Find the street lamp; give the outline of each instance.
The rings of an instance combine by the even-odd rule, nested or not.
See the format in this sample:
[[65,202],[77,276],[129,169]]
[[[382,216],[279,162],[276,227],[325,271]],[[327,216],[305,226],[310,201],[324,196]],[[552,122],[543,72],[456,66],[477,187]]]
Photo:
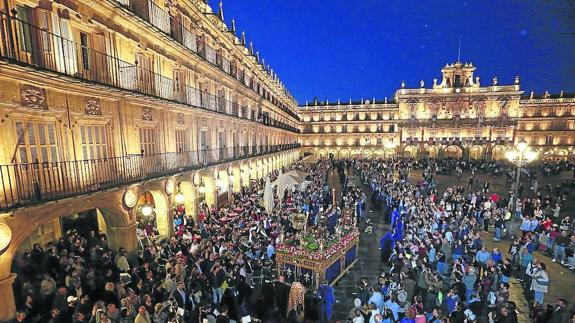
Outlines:
[[[517,204],[519,199],[519,192],[520,174],[521,168],[537,159],[538,153],[530,148],[525,140],[521,139],[516,145],[515,149],[508,150],[506,153],[506,158],[515,165],[517,166],[516,173],[515,185],[514,194],[515,199],[514,202],[515,209],[517,208]],[[514,214],[515,210],[509,210]]]

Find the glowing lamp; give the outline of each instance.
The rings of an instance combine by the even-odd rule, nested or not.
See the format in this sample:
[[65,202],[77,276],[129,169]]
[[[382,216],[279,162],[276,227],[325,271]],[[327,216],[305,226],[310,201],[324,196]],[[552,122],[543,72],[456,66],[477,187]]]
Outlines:
[[179,192],[175,195],[175,199],[176,203],[180,204],[184,203],[185,199],[184,195],[182,194],[184,193]]
[[141,214],[146,217],[151,216],[153,212],[153,206],[147,202],[146,203],[142,205],[141,210]]
[[521,139],[519,143],[517,145],[517,149],[521,152],[525,151],[526,150],[528,146],[527,142],[523,139]]
[[516,160],[518,155],[517,151],[513,150],[508,150],[505,155],[508,160],[512,161]]

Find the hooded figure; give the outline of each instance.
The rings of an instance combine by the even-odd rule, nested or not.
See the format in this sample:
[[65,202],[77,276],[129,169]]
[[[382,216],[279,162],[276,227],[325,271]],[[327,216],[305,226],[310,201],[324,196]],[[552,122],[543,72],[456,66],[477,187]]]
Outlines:
[[382,263],[386,263],[389,261],[394,245],[394,241],[392,235],[390,231],[388,231],[380,240],[380,248],[381,252],[380,256],[380,260]]

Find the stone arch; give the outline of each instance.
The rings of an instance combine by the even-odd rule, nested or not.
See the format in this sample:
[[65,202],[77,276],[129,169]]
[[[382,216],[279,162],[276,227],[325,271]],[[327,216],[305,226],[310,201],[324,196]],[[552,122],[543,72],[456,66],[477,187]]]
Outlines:
[[469,148],[469,158],[474,160],[483,159],[484,157],[484,150],[482,146],[476,145],[471,145]]
[[103,216],[108,229],[108,244],[111,249],[125,248],[131,256],[135,256],[137,249],[137,243],[135,231],[135,223],[127,209],[123,207],[122,198],[124,191],[107,192],[81,198],[63,200],[50,204],[29,207],[15,211],[11,217],[5,217],[2,221],[9,229],[11,233],[11,239],[9,245],[0,255],[0,292],[2,296],[2,306],[0,306],[0,319],[8,319],[14,316],[16,309],[12,285],[16,276],[12,271],[12,266],[14,259],[23,243],[39,228],[55,220],[76,212],[83,212],[93,209],[99,209]]
[[503,145],[496,145],[492,147],[491,152],[491,156],[492,160],[498,161],[506,159],[505,158],[505,154],[507,150],[507,148]]
[[189,181],[186,177],[190,175],[176,179],[176,189],[172,197],[172,203],[177,206],[178,203],[177,198],[177,194],[181,193],[184,198],[184,202],[183,202],[187,215],[191,215],[195,221],[197,217],[197,193],[196,188],[193,183],[193,179]]
[[216,186],[215,179],[212,174],[213,170],[213,166],[209,168],[207,168],[200,170],[199,174],[201,181],[200,187],[199,189],[203,190],[204,202],[210,207],[215,204],[216,200]]
[[403,152],[403,157],[415,158],[417,155],[417,147],[413,145],[408,145],[404,147]]
[[439,157],[439,153],[440,149],[438,146],[432,145],[425,145],[424,147],[426,154],[428,158],[432,158],[434,159]]
[[152,205],[157,229],[159,234],[165,236],[170,236],[171,225],[170,214],[170,204],[168,198],[164,192],[154,184],[155,185],[145,186],[141,188],[137,204],[133,211],[137,221],[144,220],[142,215],[140,213],[143,205],[147,203]]
[[464,148],[458,145],[447,145],[443,150],[443,158],[463,158],[464,152]]

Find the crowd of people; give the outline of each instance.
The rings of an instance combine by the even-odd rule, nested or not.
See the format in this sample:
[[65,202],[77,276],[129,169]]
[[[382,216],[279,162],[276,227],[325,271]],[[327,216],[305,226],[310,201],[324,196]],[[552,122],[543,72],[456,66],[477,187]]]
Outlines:
[[[349,315],[349,320],[353,322],[517,322],[516,304],[509,299],[510,277],[516,277],[524,282],[528,298],[534,298],[531,314],[535,322],[568,322],[572,317],[567,299],[559,299],[556,304],[545,307],[544,296],[548,291],[550,280],[545,264],[537,259],[533,253],[540,245],[546,227],[561,234],[552,235],[553,242],[546,241],[546,247],[554,253],[557,261],[572,261],[573,253],[568,251],[574,244],[573,228],[567,217],[559,221],[558,206],[563,194],[543,195],[535,189],[534,198],[519,200],[515,209],[513,198],[506,200],[489,190],[489,184],[476,185],[474,177],[467,188],[462,185],[450,187],[443,192],[437,192],[434,177],[440,163],[454,168],[463,167],[473,171],[474,166],[459,161],[449,160],[426,164],[405,160],[388,161],[374,160],[349,160],[371,190],[375,209],[382,207],[385,221],[393,228],[380,239],[382,274],[375,283],[365,280],[359,283],[359,295]],[[500,242],[502,233],[509,229],[514,215],[522,219],[524,224],[529,222],[529,229],[512,241],[507,258],[498,247],[487,250],[484,241],[489,236],[482,233],[495,226],[493,241]],[[423,169],[423,180],[417,182],[410,180],[410,170]],[[558,185],[560,191],[568,190],[567,185]]]
[[[331,191],[326,183],[327,169],[331,166],[328,161],[308,163],[299,161],[284,171],[299,170],[309,174],[305,185],[290,187],[276,197],[276,206],[270,214],[260,205],[265,181],[261,180],[233,195],[232,200],[224,207],[202,205],[196,220],[187,215],[182,204],[174,209],[174,236],[164,239],[158,235],[151,220],[142,227],[147,237],[134,260],[125,249],[113,250],[109,248],[105,233],[93,231],[86,237],[74,231],[44,246],[36,245],[15,258],[13,271],[18,274],[14,286],[17,303],[16,322],[80,323],[85,322],[108,323],[197,322],[204,318],[214,322],[239,322],[244,317],[250,316],[251,320],[269,322],[287,317],[313,320],[320,315],[321,294],[309,286],[304,287],[307,303],[295,301],[297,297],[291,297],[290,308],[288,302],[289,283],[298,279],[292,275],[275,277],[275,249],[278,242],[294,232],[290,217],[295,211],[309,214],[310,225],[314,225],[318,212],[332,202]],[[278,175],[278,171],[269,175],[272,182]]]
[[[516,304],[509,299],[510,279],[514,277],[523,283],[527,297],[534,300],[531,314],[536,322],[567,322],[573,319],[568,300],[560,299],[551,307],[545,303],[545,296],[552,283],[538,251],[549,254],[551,261],[563,264],[569,269],[575,269],[575,222],[564,216],[561,208],[572,187],[570,181],[538,188],[536,173],[562,171],[567,165],[546,164],[535,170],[529,170],[530,198],[505,198],[489,190],[489,183],[479,183],[474,175],[479,172],[500,174],[509,170],[497,164],[455,160],[417,161],[412,159],[382,160],[350,159],[342,162],[323,160],[308,162],[299,161],[283,171],[296,170],[309,174],[304,185],[294,185],[276,193],[273,211],[267,212],[261,203],[266,180],[258,181],[236,193],[224,208],[202,204],[195,219],[188,215],[182,204],[174,209],[173,236],[166,238],[157,235],[153,221],[143,224],[142,229],[150,238],[143,242],[135,257],[123,249],[111,249],[103,232],[91,231],[86,237],[75,231],[44,246],[36,245],[15,258],[13,271],[18,274],[14,285],[17,307],[15,322],[116,323],[215,322],[241,322],[247,318],[256,322],[328,322],[345,319],[332,317],[331,308],[335,302],[334,289],[324,280],[316,290],[310,280],[289,271],[276,271],[275,258],[276,246],[294,233],[291,218],[296,212],[308,215],[307,226],[318,226],[318,215],[334,201],[327,177],[330,170],[339,172],[342,188],[341,207],[354,208],[358,221],[369,235],[374,226],[365,215],[367,199],[366,188],[371,190],[371,205],[391,228],[380,240],[381,276],[358,281],[358,293],[347,319],[351,322],[517,322]],[[450,187],[441,192],[437,190],[436,175],[453,171],[459,178],[464,170],[472,174],[468,183]],[[495,244],[507,237],[512,241],[506,255],[498,248],[486,249],[485,238],[493,239]],[[421,171],[423,180],[416,181],[411,178],[412,171]],[[279,171],[268,175],[272,182],[278,177]],[[493,237],[484,233],[493,230]]]

